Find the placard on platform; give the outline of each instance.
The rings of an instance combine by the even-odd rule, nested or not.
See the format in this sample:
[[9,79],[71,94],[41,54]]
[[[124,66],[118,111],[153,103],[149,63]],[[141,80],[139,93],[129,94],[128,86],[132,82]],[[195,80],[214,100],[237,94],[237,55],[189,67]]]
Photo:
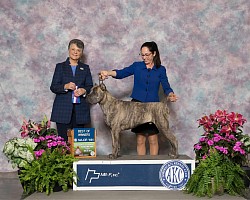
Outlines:
[[75,128],[71,130],[70,134],[68,134],[68,139],[70,143],[70,150],[72,155],[77,158],[85,158],[96,157],[96,132],[94,128]]
[[73,186],[73,190],[181,190],[185,185],[192,173],[195,167],[195,161],[185,155],[179,156],[179,160],[172,160],[167,158],[167,156],[157,156],[152,159],[152,157],[146,156],[122,156],[116,160],[110,160],[106,158],[108,156],[99,156],[94,159],[85,159],[74,162],[73,167],[79,178]]

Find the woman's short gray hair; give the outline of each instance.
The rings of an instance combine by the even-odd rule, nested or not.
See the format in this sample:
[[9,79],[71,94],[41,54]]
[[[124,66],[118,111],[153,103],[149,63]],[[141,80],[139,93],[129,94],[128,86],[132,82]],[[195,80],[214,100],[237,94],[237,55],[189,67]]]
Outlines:
[[84,50],[84,44],[81,40],[77,39],[73,39],[69,42],[68,49],[69,49],[72,44],[76,44],[77,47],[83,50]]

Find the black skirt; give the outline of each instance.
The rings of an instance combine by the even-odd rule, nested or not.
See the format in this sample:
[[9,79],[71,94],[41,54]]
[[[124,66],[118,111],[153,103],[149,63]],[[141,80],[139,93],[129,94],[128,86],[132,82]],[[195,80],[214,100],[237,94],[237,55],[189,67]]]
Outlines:
[[[148,134],[158,134],[159,132],[159,131],[155,124],[151,122],[148,122],[137,126],[136,127],[131,129],[131,131],[135,133]],[[141,101],[135,100],[137,99],[133,99],[130,101],[139,102]]]

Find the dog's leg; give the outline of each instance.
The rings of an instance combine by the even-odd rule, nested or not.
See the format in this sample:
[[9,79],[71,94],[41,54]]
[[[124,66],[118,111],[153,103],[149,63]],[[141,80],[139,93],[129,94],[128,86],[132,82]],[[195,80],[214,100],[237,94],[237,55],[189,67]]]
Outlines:
[[177,158],[178,156],[178,142],[176,138],[173,133],[169,130],[168,124],[165,123],[163,127],[162,124],[156,123],[156,125],[159,130],[159,132],[163,134],[170,143],[171,145],[171,150],[169,154],[168,155],[172,158]]
[[169,155],[170,157],[176,159],[174,158],[178,158],[178,142],[176,138],[173,134],[174,133],[169,132],[168,131],[167,136],[171,144],[171,151]]
[[115,129],[111,129],[112,141],[112,154],[109,154],[109,158],[111,159],[115,159],[119,156],[118,155],[120,148],[120,130],[118,129],[119,130]]
[[176,138],[173,134],[169,132],[170,133],[163,133],[169,141],[171,145],[171,150],[169,154],[168,154],[171,158],[175,159],[178,158],[178,142]]
[[118,158],[120,155],[121,142],[120,135],[119,137],[118,150]]

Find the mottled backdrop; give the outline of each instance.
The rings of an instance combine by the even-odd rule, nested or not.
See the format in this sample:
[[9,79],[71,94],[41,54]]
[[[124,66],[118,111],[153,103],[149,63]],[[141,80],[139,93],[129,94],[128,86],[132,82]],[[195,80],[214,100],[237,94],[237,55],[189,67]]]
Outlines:
[[[54,69],[56,63],[64,61],[67,56],[67,46],[70,39],[77,38],[82,39],[86,45],[86,63],[90,65],[94,82],[98,83],[97,73],[102,69],[121,68],[127,66],[136,60],[140,60],[138,53],[143,42],[153,40],[158,43],[163,65],[167,66],[167,71],[172,88],[179,97],[179,101],[169,105],[171,112],[171,127],[179,141],[179,152],[194,158],[193,145],[204,131],[198,128],[197,119],[204,114],[209,114],[221,109],[242,113],[248,120],[243,129],[245,133],[250,133],[250,59],[250,0],[154,0],[44,0],[0,0],[0,82],[1,96],[0,108],[1,112],[0,141],[1,150],[6,141],[15,136],[19,136],[19,131],[23,118],[40,121],[44,115],[50,116],[54,95],[49,89]],[[111,150],[111,140],[108,128],[105,126],[99,105],[94,105],[91,110],[92,116],[92,126],[98,130],[97,143],[97,154],[108,154]],[[118,98],[128,99],[132,88],[133,77],[122,80],[108,79],[105,83],[109,91]],[[128,131],[123,134],[122,152],[128,154],[136,154],[135,135]],[[0,157],[0,171],[9,171],[13,169],[1,151]]]

